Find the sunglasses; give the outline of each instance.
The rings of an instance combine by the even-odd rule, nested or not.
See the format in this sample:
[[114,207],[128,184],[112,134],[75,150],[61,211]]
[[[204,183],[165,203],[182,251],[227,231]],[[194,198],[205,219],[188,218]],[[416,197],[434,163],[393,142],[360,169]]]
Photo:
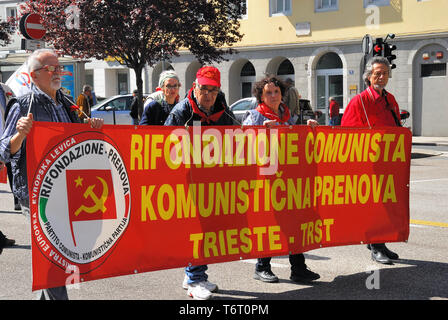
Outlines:
[[165,85],[165,88],[170,89],[168,90],[173,89],[177,89],[181,86],[179,85]]
[[33,71],[38,71],[44,69],[49,72],[60,72],[64,70],[64,66],[58,65],[57,66],[51,65],[46,65],[42,67],[35,70]]
[[199,86],[198,84],[198,89],[200,90],[201,94],[207,94],[216,95],[218,94],[220,90],[219,88],[207,89],[202,86]]

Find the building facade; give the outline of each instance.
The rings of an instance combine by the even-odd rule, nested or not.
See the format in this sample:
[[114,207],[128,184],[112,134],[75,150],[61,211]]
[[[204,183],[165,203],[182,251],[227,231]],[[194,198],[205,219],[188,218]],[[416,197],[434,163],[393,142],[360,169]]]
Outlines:
[[[362,40],[367,34],[374,38],[385,38],[389,33],[396,36],[387,42],[398,47],[395,51],[397,68],[393,70],[387,89],[394,94],[401,108],[410,112],[411,116],[404,125],[411,128],[414,135],[435,136],[448,136],[448,78],[446,72],[448,41],[448,26],[444,16],[448,9],[448,2],[444,0],[252,0],[245,0],[246,11],[241,18],[241,31],[244,35],[243,40],[233,46],[239,53],[225,57],[227,61],[215,65],[221,70],[223,91],[229,104],[251,95],[251,88],[254,82],[260,79],[267,73],[276,74],[283,78],[292,78],[303,99],[308,99],[315,110],[322,111],[321,123],[328,123],[328,98],[333,95],[344,109],[352,98],[364,88],[362,76],[366,56],[363,51]],[[93,85],[97,96],[108,97],[112,95],[131,92],[136,88],[134,72],[113,61],[92,61],[86,63],[82,71],[84,82]],[[144,74],[144,92],[149,93],[156,89],[159,75],[163,68],[173,68],[179,75],[182,83],[181,96],[190,88],[200,64],[190,53],[185,51],[170,61],[146,68]],[[4,16],[8,12],[6,7],[1,9]],[[3,72],[0,54],[0,71]]]

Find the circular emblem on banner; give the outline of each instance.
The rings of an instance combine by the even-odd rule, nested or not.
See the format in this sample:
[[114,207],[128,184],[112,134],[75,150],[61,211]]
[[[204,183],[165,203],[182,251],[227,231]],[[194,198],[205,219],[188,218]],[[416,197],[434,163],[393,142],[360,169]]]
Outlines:
[[119,151],[112,140],[106,135],[96,132],[85,132],[67,138],[52,147],[39,165],[30,188],[30,206],[32,214],[32,233],[39,249],[50,261],[64,269],[73,264],[77,265],[81,273],[86,273],[100,265],[110,254],[124,233],[129,223],[130,215],[130,185],[127,172]]

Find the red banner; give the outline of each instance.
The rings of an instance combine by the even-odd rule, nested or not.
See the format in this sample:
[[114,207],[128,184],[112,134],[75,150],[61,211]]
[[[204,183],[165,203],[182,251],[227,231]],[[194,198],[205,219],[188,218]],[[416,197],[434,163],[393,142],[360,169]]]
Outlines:
[[7,169],[5,165],[0,171],[0,183],[6,184],[7,182]]
[[324,247],[366,243],[406,241],[409,234],[409,187],[411,144],[411,131],[403,128],[355,129],[326,127],[288,126],[269,129],[262,127],[211,127],[105,126],[100,130],[94,130],[85,124],[35,123],[27,141],[27,156],[31,217],[33,269],[33,290],[102,278],[170,268],[297,253]]

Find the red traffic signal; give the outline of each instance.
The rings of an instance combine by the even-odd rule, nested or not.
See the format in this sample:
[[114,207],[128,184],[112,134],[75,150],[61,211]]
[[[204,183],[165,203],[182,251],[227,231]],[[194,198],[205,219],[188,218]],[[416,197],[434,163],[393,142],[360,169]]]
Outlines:
[[373,56],[382,56],[383,54],[383,39],[381,38],[377,38],[372,52]]

